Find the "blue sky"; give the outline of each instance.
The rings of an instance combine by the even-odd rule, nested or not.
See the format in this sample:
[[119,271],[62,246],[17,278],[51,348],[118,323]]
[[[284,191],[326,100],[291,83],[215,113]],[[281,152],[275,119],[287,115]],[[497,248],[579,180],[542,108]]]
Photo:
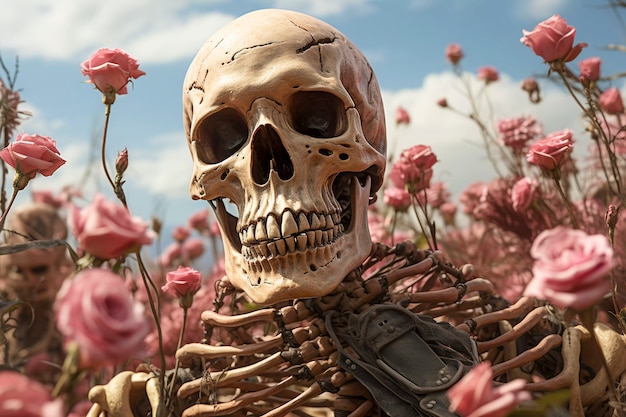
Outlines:
[[[137,80],[128,95],[119,97],[113,108],[109,133],[108,158],[112,163],[118,150],[128,147],[130,158],[126,189],[131,210],[146,219],[156,213],[170,226],[183,223],[188,215],[205,207],[207,203],[190,201],[187,191],[192,168],[183,133],[181,110],[181,85],[188,65],[202,43],[219,28],[243,13],[262,8],[286,8],[308,13],[325,20],[349,37],[366,54],[378,77],[385,101],[389,140],[398,140],[397,150],[420,143],[431,145],[440,159],[435,175],[457,193],[473,181],[488,179],[492,175],[474,126],[435,105],[439,97],[463,107],[458,83],[444,57],[444,47],[453,42],[461,44],[466,55],[461,65],[470,75],[483,65],[492,65],[500,71],[501,80],[489,87],[496,118],[535,114],[547,132],[568,127],[582,133],[578,112],[562,91],[545,84],[544,101],[538,106],[531,106],[519,88],[521,80],[531,75],[541,76],[547,72],[542,60],[519,42],[523,29],[532,30],[537,23],[558,12],[577,28],[577,42],[589,42],[581,57],[598,56],[603,59],[603,75],[624,71],[624,54],[606,49],[607,44],[625,43],[626,30],[607,0],[249,0],[226,1],[214,0],[54,0],[0,0],[0,53],[10,69],[18,55],[20,64],[17,85],[33,117],[22,125],[21,131],[52,136],[68,163],[51,178],[36,178],[29,187],[54,190],[80,181],[101,134],[104,115],[99,93],[86,83],[80,71],[80,63],[99,47],[122,48],[135,57],[147,75]],[[399,105],[408,109],[412,118],[411,125],[395,132],[392,115]],[[99,190],[111,195],[101,176],[88,178],[86,197]]]

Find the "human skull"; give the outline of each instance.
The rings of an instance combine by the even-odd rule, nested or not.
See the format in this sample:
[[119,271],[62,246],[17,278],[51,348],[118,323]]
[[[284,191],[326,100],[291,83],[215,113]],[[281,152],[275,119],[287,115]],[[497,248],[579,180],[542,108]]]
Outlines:
[[[243,290],[257,304],[270,304],[289,299],[323,296],[333,291],[349,272],[359,266],[372,249],[367,220],[367,209],[382,181],[385,165],[386,136],[382,101],[376,77],[364,56],[343,34],[324,22],[300,13],[281,10],[259,10],[240,17],[216,33],[203,45],[188,69],[183,88],[184,122],[194,167],[190,190],[192,198],[208,200],[214,208],[224,240],[226,273],[233,285]],[[237,206],[237,216],[230,213],[225,198]]]

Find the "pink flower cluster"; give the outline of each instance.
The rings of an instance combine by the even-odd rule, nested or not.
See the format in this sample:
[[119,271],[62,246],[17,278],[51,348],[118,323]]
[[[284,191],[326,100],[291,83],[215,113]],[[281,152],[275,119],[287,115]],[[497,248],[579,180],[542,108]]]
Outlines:
[[521,152],[526,149],[527,143],[535,139],[542,134],[542,128],[534,116],[522,116],[522,117],[503,119],[499,120],[496,125],[499,134],[498,138],[500,143],[512,149],[517,152]]
[[400,155],[397,162],[395,162],[390,171],[389,178],[396,187],[401,188],[405,188],[412,192],[416,192],[428,188],[433,174],[432,167],[438,161],[430,146],[422,145],[417,145],[403,151]]

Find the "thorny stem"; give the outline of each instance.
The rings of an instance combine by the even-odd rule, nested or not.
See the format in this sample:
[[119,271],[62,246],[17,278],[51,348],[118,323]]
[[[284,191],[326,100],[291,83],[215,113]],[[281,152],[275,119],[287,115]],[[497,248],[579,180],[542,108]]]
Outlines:
[[552,171],[552,177],[554,181],[558,191],[567,209],[572,225],[573,229],[579,229],[578,224],[573,211],[571,204],[562,187],[560,181],[560,172],[558,168]]
[[[174,371],[170,385],[169,389],[169,393],[166,399],[166,405],[168,408],[171,403],[173,396],[174,387],[178,371],[180,364],[179,358],[176,358]],[[177,346],[177,352],[181,348],[187,320],[188,307],[183,306],[183,320],[180,331]]]
[[[165,358],[163,348],[163,339],[162,330],[160,324],[160,308],[158,294],[156,287],[151,279],[143,261],[139,250],[135,252],[142,278],[147,294],[151,311],[154,319],[157,332],[161,370],[159,377],[162,398],[164,398],[165,380],[165,373],[164,373],[166,366]],[[153,290],[157,296],[157,303],[155,303],[152,292]]]

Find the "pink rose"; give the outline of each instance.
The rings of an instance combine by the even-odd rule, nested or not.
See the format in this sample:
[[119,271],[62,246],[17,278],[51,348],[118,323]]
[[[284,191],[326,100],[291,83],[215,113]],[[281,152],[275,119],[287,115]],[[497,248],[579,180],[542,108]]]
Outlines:
[[188,223],[189,227],[196,230],[201,233],[209,229],[209,209],[203,209],[191,215],[188,219]]
[[14,142],[11,143],[5,148],[0,151],[0,158],[15,169],[19,173],[31,179],[35,177],[37,173],[47,176],[52,175],[59,167],[63,165],[66,161],[60,157],[60,153],[57,148],[54,140],[46,136],[36,135],[30,135],[22,133],[17,136]]
[[384,201],[386,204],[400,212],[404,212],[410,207],[411,203],[411,197],[404,187],[402,188],[393,186],[385,188],[384,193]]
[[523,80],[521,86],[522,90],[526,91],[528,93],[529,99],[532,103],[538,103],[541,101],[539,85],[534,77],[530,77]]
[[0,373],[0,415],[3,417],[65,417],[63,399],[53,399],[49,388],[17,372],[10,370],[2,370]]
[[428,187],[433,174],[432,167],[437,161],[437,157],[432,151],[431,146],[421,145],[417,145],[403,151],[398,160],[392,167],[389,178],[396,187],[402,188],[407,187],[410,192],[420,191]]
[[424,192],[418,194],[417,199],[422,206],[428,205],[433,208],[439,208],[444,202],[448,201],[451,195],[447,188],[445,183],[438,181],[430,184],[428,189]]
[[533,140],[542,133],[542,128],[533,116],[522,117],[515,118],[502,119],[497,122],[496,126],[499,133],[499,138],[500,143],[516,151],[521,152],[529,141]]
[[191,230],[189,228],[181,226],[176,226],[178,227],[175,227],[172,233],[172,237],[176,242],[181,243],[187,239],[190,235],[191,234]]
[[179,266],[175,271],[168,272],[166,278],[166,284],[161,288],[164,292],[179,298],[182,307],[190,307],[192,304],[194,294],[200,290],[201,286],[202,276],[200,272],[190,267]]
[[67,201],[62,196],[58,196],[54,195],[51,191],[47,190],[43,190],[37,191],[31,191],[32,201],[35,203],[47,204],[55,208],[61,208],[65,205]]
[[493,373],[489,362],[483,362],[476,366],[451,388],[446,392],[450,402],[449,410],[465,417],[504,417],[519,404],[532,398],[530,393],[524,390],[526,383],[523,379],[516,379],[494,388],[493,383]]
[[124,174],[128,167],[129,163],[129,157],[127,148],[126,148],[121,151],[118,154],[115,161],[116,175],[122,176]]
[[396,110],[396,124],[409,124],[410,122],[410,116],[408,112],[402,107],[398,107]]
[[73,205],[69,207],[70,221],[73,232],[81,248],[90,254],[101,259],[114,259],[136,250],[142,246],[152,242],[152,236],[148,228],[148,224],[137,217],[132,216],[127,209],[105,199],[103,195],[96,194],[91,204],[81,210]]
[[550,63],[559,60],[566,62],[571,61],[576,58],[587,44],[585,43],[580,43],[573,47],[576,31],[574,27],[568,25],[565,19],[558,15],[553,15],[552,17],[540,23],[530,32],[523,30],[524,36],[519,40],[532,49],[535,54],[543,58],[546,62]]
[[149,326],[145,316],[143,304],[134,300],[122,277],[106,269],[95,268],[82,270],[72,279],[66,280],[58,294],[55,302],[56,320],[57,328],[63,337],[66,348],[75,342],[79,352],[79,366],[83,369],[89,368],[98,369],[104,366],[120,364],[132,356],[143,353],[144,345],[144,337],[149,333]]
[[443,219],[445,225],[454,225],[455,221],[455,216],[457,211],[457,207],[454,203],[450,202],[445,202],[439,206],[439,211]]
[[603,234],[589,235],[583,231],[571,229],[561,226],[543,231],[534,241],[531,248],[531,255],[534,259],[533,276],[523,294],[548,301],[560,308],[570,307],[579,311],[592,306],[610,292],[610,281],[607,275],[612,270],[613,251],[607,238]]
[[583,79],[590,81],[597,81],[600,77],[600,73],[601,61],[599,57],[591,57],[586,59],[579,62],[580,76]]
[[187,240],[183,243],[181,248],[182,254],[186,259],[191,260],[201,257],[205,250],[204,240],[201,238],[192,238]]
[[182,257],[182,247],[178,242],[174,242],[167,246],[164,250],[159,257],[159,263],[164,266],[172,266],[176,260]]
[[477,74],[477,78],[483,80],[488,84],[497,81],[499,78],[499,72],[494,67],[490,66],[484,66],[480,68],[479,67]]
[[526,156],[528,162],[547,170],[553,170],[561,166],[562,164],[569,155],[573,148],[572,131],[566,128],[565,130],[554,132],[533,144],[530,148]]
[[529,207],[536,195],[539,185],[536,180],[525,177],[516,182],[513,186],[511,192],[512,208],[518,212],[523,212]]
[[602,110],[609,114],[619,114],[624,113],[624,107],[620,91],[616,87],[611,87],[602,93],[598,99],[600,107]]
[[120,95],[127,94],[127,85],[130,79],[136,79],[146,74],[139,69],[138,61],[122,50],[118,49],[101,48],[91,55],[89,59],[85,61],[81,64],[82,74],[89,77],[89,82],[95,85],[97,89],[104,93],[113,92]]
[[464,207],[462,211],[466,214],[471,215],[481,202],[485,199],[488,192],[488,185],[483,182],[476,182],[471,184],[463,190],[459,198]]
[[464,56],[462,49],[460,45],[455,43],[452,43],[447,46],[445,51],[445,55],[448,61],[454,65],[458,64],[460,61]]

